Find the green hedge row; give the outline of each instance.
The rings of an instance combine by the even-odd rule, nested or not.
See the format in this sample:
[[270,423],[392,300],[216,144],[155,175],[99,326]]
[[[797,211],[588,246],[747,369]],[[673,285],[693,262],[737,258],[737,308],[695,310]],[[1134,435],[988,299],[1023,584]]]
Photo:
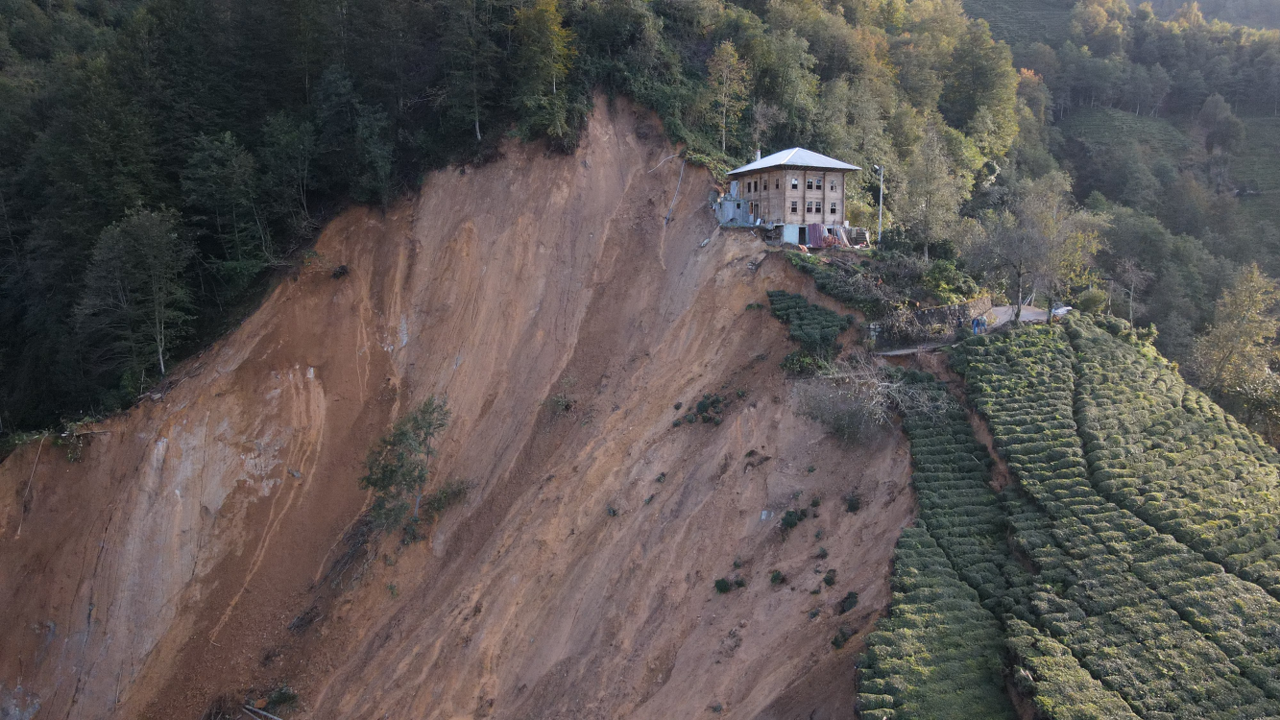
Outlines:
[[[1089,481],[1085,437],[1062,420],[1074,418],[1079,410],[1098,411],[1076,402],[1075,352],[1061,329],[1042,327],[974,339],[965,345],[956,365],[963,370],[977,406],[989,420],[999,448],[1031,502],[1006,502],[1014,547],[1037,571],[1027,607],[1014,614],[1065,646],[1093,676],[1099,678],[1142,717],[1262,717],[1280,712],[1272,670],[1275,660],[1261,633],[1246,626],[1253,621],[1269,628],[1273,615],[1255,596],[1248,597],[1254,609],[1232,615],[1217,601],[1238,590],[1195,551],[1156,531],[1137,516],[1100,495]],[[1146,378],[1137,405],[1142,413],[1157,412],[1172,401],[1157,396],[1151,378]],[[1103,430],[1123,432],[1142,421],[1127,419]],[[1111,398],[1105,402],[1120,406],[1124,398]],[[1173,387],[1165,377],[1163,389]]]
[[879,623],[877,630],[869,635],[857,705],[863,719],[947,718],[985,720],[1016,717],[1005,690],[1001,662],[1004,637],[997,619],[980,604],[978,594],[955,574],[947,557],[924,527],[905,528],[896,547],[892,598],[889,615]]
[[811,353],[826,355],[835,348],[838,336],[853,325],[854,320],[853,316],[840,314],[809,302],[801,295],[774,290],[767,293],[770,302],[772,314],[788,326],[791,338],[801,343],[802,348]]
[[1164,361],[1086,322],[1074,322],[1068,331],[1079,359],[1076,413],[1090,451],[1087,457],[1092,482],[1106,497],[1242,578],[1280,598],[1280,473],[1275,452],[1197,391],[1188,387]]

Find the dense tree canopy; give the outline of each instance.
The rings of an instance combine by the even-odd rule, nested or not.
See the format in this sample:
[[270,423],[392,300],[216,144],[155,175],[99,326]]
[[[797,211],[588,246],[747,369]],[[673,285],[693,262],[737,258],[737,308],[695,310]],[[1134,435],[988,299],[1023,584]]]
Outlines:
[[[718,0],[290,0],[270,4],[239,0],[114,0],[82,4],[0,0],[0,356],[7,370],[0,385],[0,416],[8,427],[38,427],[65,416],[113,409],[158,377],[169,363],[225,327],[229,314],[244,312],[264,278],[345,202],[385,204],[435,166],[487,158],[510,131],[572,149],[596,89],[630,95],[659,112],[672,139],[686,143],[691,157],[719,169],[738,162],[756,149],[802,145],[864,165],[883,163],[891,175],[915,167],[916,179],[892,184],[888,200],[927,235],[948,227],[982,164],[1003,156],[1018,135],[1017,82],[1008,47],[994,41],[985,23],[967,18],[957,0],[788,0],[725,2]],[[148,238],[171,238],[163,275],[176,292],[161,304],[171,323],[140,352],[138,323],[111,316],[100,301],[105,285],[137,280],[106,276],[100,253],[133,253]],[[851,185],[850,206],[865,214],[872,204],[865,186]],[[147,219],[166,218],[172,232],[138,230]],[[929,183],[921,168],[936,168],[945,182]]]
[[[1126,257],[1156,277],[1143,291],[1146,320],[1161,322],[1163,348],[1189,351],[1219,291],[1216,271],[1254,260],[1274,274],[1280,261],[1246,240],[1269,232],[1241,223],[1232,211],[1233,159],[1248,141],[1240,118],[1280,106],[1280,35],[1207,21],[1192,7],[1168,19],[1147,6],[1131,9],[1121,0],[1084,0],[1072,10],[1068,38],[1007,47],[955,0],[293,0],[265,4],[246,0],[112,0],[82,4],[0,0],[0,365],[0,416],[5,428],[38,427],[65,417],[114,409],[249,308],[268,278],[345,202],[385,205],[444,163],[486,161],[510,134],[572,150],[597,90],[628,95],[658,112],[671,139],[685,144],[689,158],[720,172],[764,150],[802,145],[865,167],[884,166],[886,214],[899,250],[967,262],[953,248],[977,232],[972,216],[1018,214],[1017,205],[1040,179],[1070,172],[1077,201],[1111,216],[1098,281],[1113,278]],[[145,236],[171,238],[165,262],[167,330],[122,363],[117,325],[95,301],[105,287],[97,252],[133,252]],[[1181,119],[1204,151],[1193,162],[1162,162],[1142,143],[1103,149],[1063,139],[1054,123],[1092,106]],[[878,189],[869,173],[847,184],[849,220],[873,223]],[[172,223],[172,232],[142,233],[136,226],[146,217]]]

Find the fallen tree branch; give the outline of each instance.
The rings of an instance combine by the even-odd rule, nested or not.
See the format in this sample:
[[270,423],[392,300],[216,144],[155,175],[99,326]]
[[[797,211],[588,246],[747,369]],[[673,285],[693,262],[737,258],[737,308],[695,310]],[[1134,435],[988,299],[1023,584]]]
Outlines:
[[252,706],[245,704],[244,708],[252,713],[257,713],[270,719],[271,720],[284,720],[279,717],[260,709],[254,708]]
[[47,437],[47,434],[41,436],[40,442],[38,446],[37,454],[34,461],[32,470],[29,476],[28,482],[24,491],[19,508],[20,516],[19,524],[15,536],[15,540],[20,538],[21,531],[25,518],[25,505],[27,496],[30,490],[42,451],[44,441]]

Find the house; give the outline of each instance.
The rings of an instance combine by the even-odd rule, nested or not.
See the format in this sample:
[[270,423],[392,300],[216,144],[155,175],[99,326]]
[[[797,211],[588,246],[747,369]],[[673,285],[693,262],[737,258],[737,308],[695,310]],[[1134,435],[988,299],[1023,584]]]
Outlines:
[[780,227],[783,241],[795,244],[808,244],[806,227],[817,224],[830,230],[837,226],[847,226],[845,219],[845,175],[861,168],[802,148],[791,148],[760,159],[758,151],[756,161],[729,172],[730,192],[716,203],[716,215],[723,226],[763,226],[771,229]]

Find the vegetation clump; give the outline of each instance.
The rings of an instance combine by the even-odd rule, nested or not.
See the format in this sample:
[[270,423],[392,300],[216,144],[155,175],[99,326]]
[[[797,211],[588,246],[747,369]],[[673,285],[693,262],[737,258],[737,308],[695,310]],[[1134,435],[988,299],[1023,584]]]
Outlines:
[[800,343],[802,350],[821,358],[829,357],[838,350],[837,337],[854,323],[854,317],[840,314],[809,302],[803,296],[782,291],[769,291],[768,295],[773,315],[789,327],[791,339]]
[[798,510],[792,509],[788,509],[783,515],[780,521],[780,526],[784,532],[788,531],[797,527],[799,523],[809,517],[809,513],[808,509],[802,509]]
[[418,524],[425,522],[429,525],[448,508],[466,498],[466,486],[456,481],[446,482],[432,493],[423,494],[430,476],[429,461],[436,453],[432,442],[447,425],[449,413],[446,403],[432,396],[407,415],[396,422],[388,435],[382,438],[370,452],[366,460],[366,475],[360,479],[361,485],[374,491],[374,501],[368,512],[375,528],[384,531],[403,529],[407,542],[419,538]]
[[853,637],[854,631],[849,626],[841,626],[832,641],[832,645],[837,649],[842,649],[849,639]]
[[[689,411],[682,416],[673,421],[673,427],[679,427],[683,425],[693,425],[699,422],[719,426],[724,421],[724,415],[732,404],[732,400],[718,394],[705,393],[698,399],[689,403]],[[676,402],[675,408],[678,412],[685,404],[681,402]]]

